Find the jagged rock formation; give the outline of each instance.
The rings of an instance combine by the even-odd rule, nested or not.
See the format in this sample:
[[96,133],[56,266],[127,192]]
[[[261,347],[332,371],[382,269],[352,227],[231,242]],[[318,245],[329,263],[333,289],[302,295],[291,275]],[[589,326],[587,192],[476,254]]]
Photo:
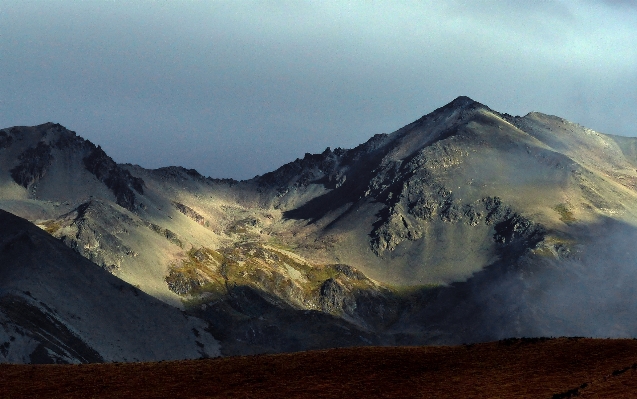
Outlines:
[[100,146],[95,147],[92,143],[87,142],[87,146],[91,148],[90,152],[83,160],[86,169],[93,174],[111,190],[116,198],[116,202],[121,206],[132,211],[136,209],[134,190],[140,194],[143,194],[143,187],[144,183],[142,179],[134,177],[128,171],[121,168],[109,157],[103,151]]
[[51,147],[43,142],[39,142],[37,146],[33,148],[29,148],[22,153],[17,159],[21,162],[10,171],[13,178],[16,182],[26,188],[35,183],[45,175],[47,169],[51,164],[53,158],[51,154]]
[[172,203],[175,207],[178,210],[183,214],[185,215],[196,222],[201,225],[205,225],[205,218],[199,214],[191,208],[185,205],[178,202],[172,202]]
[[48,221],[44,224],[45,230],[60,240],[76,252],[110,272],[114,272],[119,269],[124,258],[137,256],[138,254],[125,244],[125,240],[117,237],[125,234],[129,225],[140,226],[137,221],[106,203],[99,200],[91,200],[82,204],[72,211],[55,220]]
[[[31,188],[31,194],[35,196],[42,190],[37,184],[48,173],[66,173],[70,169],[75,169],[74,178],[79,173],[88,172],[105,185],[108,190],[112,192],[116,203],[129,210],[133,210],[137,207],[135,193],[142,194],[144,183],[142,179],[132,176],[129,172],[118,165],[98,146],[80,137],[58,124],[49,123],[25,130],[14,128],[3,130],[0,136],[0,148],[8,148],[19,152],[16,165],[14,158],[6,161],[13,161],[14,165],[10,169],[10,175],[16,183],[26,188]],[[49,196],[48,190],[44,190],[44,195]],[[56,176],[49,180],[58,180]]]
[[13,137],[6,132],[4,131],[0,131],[0,148],[6,148],[10,147],[13,142]]
[[184,241],[176,234],[170,230],[150,222],[146,222],[146,226],[150,228],[153,231],[157,233],[161,236],[165,238],[173,244],[178,245],[180,248],[184,248]]

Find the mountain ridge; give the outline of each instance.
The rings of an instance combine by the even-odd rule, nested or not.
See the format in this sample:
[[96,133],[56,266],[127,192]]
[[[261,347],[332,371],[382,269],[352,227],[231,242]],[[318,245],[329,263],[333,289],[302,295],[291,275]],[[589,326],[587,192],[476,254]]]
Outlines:
[[[194,169],[167,167],[150,170],[131,164],[117,164],[98,147],[56,124],[0,129],[0,207],[30,220],[113,275],[204,322],[221,343],[221,354],[248,354],[367,344],[402,345],[473,342],[536,334],[614,336],[637,336],[637,326],[622,316],[621,308],[632,308],[632,302],[612,299],[602,289],[612,289],[598,277],[612,270],[633,282],[629,257],[612,251],[631,252],[625,237],[637,237],[637,139],[605,135],[559,118],[532,112],[524,116],[504,115],[467,97],[460,97],[390,134],[378,134],[353,149],[329,148],[319,154],[308,154],[273,171],[242,181],[204,177]],[[573,297],[593,309],[590,326],[568,315],[582,313]],[[559,298],[561,292],[568,299],[564,308],[551,307],[547,298]],[[20,155],[32,150],[43,154],[40,161],[29,163]],[[588,294],[569,286],[569,279],[588,289]],[[597,242],[611,249],[590,250]],[[591,303],[589,295],[597,295],[605,300]],[[10,172],[23,164],[16,178]]]

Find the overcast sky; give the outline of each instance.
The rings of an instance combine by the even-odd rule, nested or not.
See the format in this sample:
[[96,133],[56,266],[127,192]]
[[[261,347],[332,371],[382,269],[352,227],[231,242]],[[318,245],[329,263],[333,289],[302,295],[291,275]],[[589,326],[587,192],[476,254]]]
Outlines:
[[57,122],[99,145],[118,162],[139,164],[151,168],[178,164],[214,177],[248,178],[274,169],[309,152],[322,152],[326,146],[351,148],[377,133],[392,132],[463,94],[498,111],[518,115],[536,111],[557,115],[605,133],[637,136],[637,2],[603,0],[541,1],[314,1],[50,1],[0,0],[0,127]]

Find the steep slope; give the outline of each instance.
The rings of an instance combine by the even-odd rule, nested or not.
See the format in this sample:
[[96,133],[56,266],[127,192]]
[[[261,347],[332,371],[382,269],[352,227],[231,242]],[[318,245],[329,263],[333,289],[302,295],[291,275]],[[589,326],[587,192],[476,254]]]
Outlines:
[[[99,147],[57,124],[48,123],[34,127],[16,127],[2,131],[4,143],[0,151],[0,207],[39,224],[81,254],[127,282],[172,305],[181,306],[180,298],[169,290],[164,281],[170,261],[186,256],[183,251],[186,242],[179,235],[187,236],[194,243],[215,243],[219,241],[211,231],[202,229],[191,235],[194,227],[172,220],[174,214],[180,214],[169,204],[166,212],[150,213],[143,219],[136,215],[147,208],[156,209],[164,204],[163,198],[158,199],[160,206],[153,204],[154,197],[144,196],[144,181],[116,163]],[[172,229],[164,227],[168,223]]]
[[[614,287],[601,281],[632,280],[629,257],[623,256],[627,249],[620,237],[631,236],[637,223],[635,189],[635,139],[604,135],[556,117],[533,113],[521,118],[499,113],[464,96],[390,135],[378,135],[353,150],[329,149],[320,154],[310,154],[268,174],[243,182],[207,180],[192,171],[173,169],[147,173],[136,167],[131,173],[142,176],[150,187],[161,175],[162,192],[174,192],[182,203],[205,217],[220,233],[233,240],[280,244],[314,264],[350,264],[382,286],[389,284],[399,289],[370,296],[367,288],[351,294],[357,308],[374,309],[364,316],[350,312],[389,343],[456,343],[529,335],[637,336],[634,324],[622,315],[634,306],[630,296],[611,300]],[[381,308],[391,316],[381,324],[370,321],[369,313],[382,313]],[[582,319],[583,303],[592,316]],[[262,290],[284,296],[269,287]]]
[[28,222],[4,211],[0,211],[0,339],[0,360],[4,362],[63,363],[176,359],[219,355],[219,344],[206,330],[208,325],[143,293],[136,288],[114,277],[72,251],[62,243]]
[[0,164],[4,172],[0,178],[3,187],[2,199],[59,201],[71,203],[86,199],[90,194],[116,202],[123,207],[130,210],[136,209],[139,204],[136,200],[136,194],[143,194],[143,181],[130,175],[127,171],[118,166],[101,148],[85,140],[58,124],[49,123],[33,127],[15,127],[2,131],[2,154]]
[[[393,284],[444,284],[465,279],[500,257],[507,244],[515,237],[524,238],[531,249],[546,234],[578,234],[578,222],[592,223],[604,216],[612,216],[631,224],[635,224],[634,158],[627,158],[614,137],[600,134],[557,118],[534,113],[521,118],[500,114],[467,98],[460,98],[390,135],[375,138],[354,150],[329,152],[305,158],[255,180],[259,183],[276,181],[278,196],[273,196],[274,206],[283,209],[283,219],[299,222],[289,227],[288,244],[296,243],[296,250],[312,259],[353,264],[374,279]],[[299,176],[312,175],[303,183],[287,178],[290,169]],[[338,187],[328,185],[329,176],[336,176],[344,183]],[[356,159],[359,170],[348,165],[349,159]],[[325,191],[305,202],[307,194]]]
[[[0,159],[5,166],[0,195],[0,206],[29,219],[78,253],[117,277],[160,300],[179,308],[189,307],[191,314],[205,318],[211,329],[222,338],[223,354],[253,353],[364,344],[380,342],[365,320],[343,311],[342,306],[352,300],[352,291],[364,286],[377,294],[383,290],[347,266],[310,264],[292,254],[288,261],[284,250],[270,247],[243,235],[248,214],[268,215],[268,209],[250,209],[235,202],[236,191],[226,193],[237,182],[206,179],[194,171],[175,168],[148,171],[129,165],[117,165],[97,147],[56,124],[45,124],[40,126],[12,128],[2,131],[9,144],[0,151]],[[43,163],[32,157],[36,150],[45,153]]]

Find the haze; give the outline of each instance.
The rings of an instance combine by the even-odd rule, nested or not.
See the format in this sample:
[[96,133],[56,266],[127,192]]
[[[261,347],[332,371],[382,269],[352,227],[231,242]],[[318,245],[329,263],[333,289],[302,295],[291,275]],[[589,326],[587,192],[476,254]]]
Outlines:
[[100,145],[118,162],[131,162],[150,168],[178,164],[214,177],[246,178],[265,173],[310,151],[319,153],[327,147],[352,147],[381,132],[391,132],[463,94],[500,111],[523,115],[532,110],[558,115],[604,133],[637,136],[637,7],[633,1],[580,1],[368,2],[250,2],[176,1],[96,2],[0,0],[0,127],[58,122]]

